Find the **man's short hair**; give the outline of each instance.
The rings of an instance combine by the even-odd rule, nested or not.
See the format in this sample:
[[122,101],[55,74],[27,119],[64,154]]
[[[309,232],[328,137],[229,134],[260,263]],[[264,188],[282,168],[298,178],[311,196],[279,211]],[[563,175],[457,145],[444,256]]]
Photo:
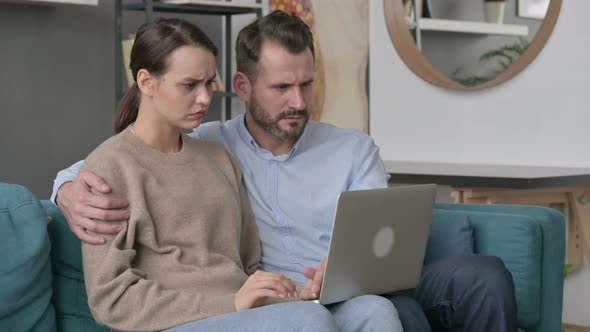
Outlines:
[[235,48],[237,65],[237,70],[245,74],[252,80],[256,79],[257,70],[257,66],[259,59],[261,46],[264,41],[269,41],[277,43],[294,54],[300,53],[309,48],[315,60],[315,53],[313,43],[313,36],[308,26],[297,16],[291,15],[279,10],[277,10],[267,15],[260,17],[245,27],[239,32]]

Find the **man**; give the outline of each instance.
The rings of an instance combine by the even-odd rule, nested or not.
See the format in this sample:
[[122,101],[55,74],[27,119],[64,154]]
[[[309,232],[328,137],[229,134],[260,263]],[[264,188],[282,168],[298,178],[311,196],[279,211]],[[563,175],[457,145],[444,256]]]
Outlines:
[[[374,142],[366,135],[356,131],[308,121],[313,79],[314,52],[311,34],[303,22],[282,12],[274,12],[253,22],[240,32],[236,47],[237,71],[233,81],[235,91],[248,107],[245,113],[222,124],[218,122],[205,124],[195,130],[193,137],[221,142],[238,160],[242,168],[243,180],[248,191],[261,239],[264,270],[283,274],[304,286],[316,297],[319,293],[325,262],[320,260],[327,255],[331,229],[338,194],[343,191],[386,187],[388,178]],[[425,267],[421,283],[413,295],[425,311],[426,317],[413,299],[401,296],[389,296],[399,312],[405,331],[430,331],[426,315],[433,326],[447,328],[453,331],[516,331],[516,307],[511,275],[498,258],[474,256],[453,258]],[[92,220],[124,220],[127,216],[125,200],[109,200],[89,193],[90,186],[102,192],[109,192],[108,184],[90,173],[81,173],[76,179],[79,163],[59,173],[54,186],[54,198],[76,235],[88,243],[101,244],[101,238],[87,234],[84,229],[107,234],[118,233],[118,227],[97,223]],[[373,311],[388,311],[385,304],[374,296],[357,298],[328,307],[343,327],[348,325],[351,330],[360,329],[359,321],[377,324]]]

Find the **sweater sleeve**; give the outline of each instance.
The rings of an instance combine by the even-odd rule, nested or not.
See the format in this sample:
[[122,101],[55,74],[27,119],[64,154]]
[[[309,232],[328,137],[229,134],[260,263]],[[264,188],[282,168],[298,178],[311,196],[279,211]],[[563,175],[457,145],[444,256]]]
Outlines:
[[[127,222],[121,222],[123,230],[115,236],[103,236],[107,240],[105,245],[82,244],[84,274],[90,309],[95,319],[111,328],[118,330],[148,331],[161,330],[199,319],[235,311],[234,292],[221,296],[204,296],[203,286],[179,290],[163,288],[158,282],[149,279],[145,272],[134,266],[136,235],[137,228],[142,222],[140,213],[134,213],[132,208],[131,217]],[[91,154],[83,167],[103,177],[112,187],[111,197],[134,197],[138,195],[127,195],[129,187],[119,165],[120,158]],[[130,208],[138,202],[129,201]]]
[[262,268],[260,261],[261,259],[261,251],[260,240],[253,212],[250,203],[247,191],[242,180],[241,172],[238,161],[228,154],[232,164],[236,178],[237,184],[239,188],[239,196],[241,207],[242,224],[240,238],[240,255],[246,274],[249,275]]
[[240,243],[240,254],[243,264],[245,272],[249,275],[262,268],[260,263],[261,255],[260,239],[252,210],[249,202],[248,195],[243,184],[240,181],[240,198],[242,209],[242,227]]

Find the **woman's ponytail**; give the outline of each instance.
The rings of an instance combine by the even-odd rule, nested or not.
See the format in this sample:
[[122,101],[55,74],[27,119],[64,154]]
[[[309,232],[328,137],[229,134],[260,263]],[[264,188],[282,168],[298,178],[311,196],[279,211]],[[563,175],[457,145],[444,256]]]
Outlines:
[[118,106],[117,112],[116,112],[114,125],[115,133],[119,133],[125,129],[131,124],[136,121],[138,114],[140,98],[140,91],[136,83],[133,84],[126,93],[121,100]]

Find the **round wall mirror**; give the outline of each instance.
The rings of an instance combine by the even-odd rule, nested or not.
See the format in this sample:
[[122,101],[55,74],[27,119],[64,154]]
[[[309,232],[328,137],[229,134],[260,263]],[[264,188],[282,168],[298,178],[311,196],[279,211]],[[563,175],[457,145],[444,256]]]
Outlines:
[[549,39],[558,18],[562,0],[383,0],[384,12],[389,35],[399,55],[407,66],[419,77],[437,86],[458,90],[475,90],[495,86],[515,76],[534,60]]

